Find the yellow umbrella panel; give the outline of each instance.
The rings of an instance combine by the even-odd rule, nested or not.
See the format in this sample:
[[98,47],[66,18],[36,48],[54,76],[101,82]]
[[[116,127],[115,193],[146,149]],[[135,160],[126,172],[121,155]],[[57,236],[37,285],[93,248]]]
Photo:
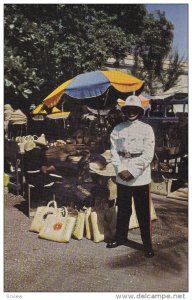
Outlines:
[[47,118],[56,120],[59,119],[67,119],[69,117],[70,113],[71,112],[57,112],[59,113],[54,113],[47,115]]
[[43,114],[43,115],[47,114],[47,111],[42,107],[45,105],[41,104],[39,105],[33,110],[32,114],[34,115]]

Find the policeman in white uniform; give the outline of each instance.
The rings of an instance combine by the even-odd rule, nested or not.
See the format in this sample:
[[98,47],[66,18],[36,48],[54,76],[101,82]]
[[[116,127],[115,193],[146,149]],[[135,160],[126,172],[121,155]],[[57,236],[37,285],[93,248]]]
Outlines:
[[144,112],[140,100],[137,96],[133,95],[126,99],[125,104],[122,108],[122,111],[128,120],[119,124],[114,128],[111,134],[111,144],[112,162],[115,168],[117,176],[116,178],[117,186],[117,203],[118,209],[116,231],[116,239],[107,244],[107,248],[113,248],[126,243],[127,239],[130,218],[132,213],[132,198],[133,196],[137,216],[144,248],[145,257],[153,257],[154,253],[152,248],[151,233],[150,202],[151,198],[150,196],[149,185],[151,181],[151,169],[150,165],[154,155],[154,150],[155,140],[153,130],[151,126],[140,121],[139,118]]

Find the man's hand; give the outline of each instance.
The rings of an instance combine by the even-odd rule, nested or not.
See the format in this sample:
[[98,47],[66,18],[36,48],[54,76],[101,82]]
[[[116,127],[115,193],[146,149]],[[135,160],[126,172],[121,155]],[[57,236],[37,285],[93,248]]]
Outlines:
[[121,179],[125,181],[129,181],[134,178],[132,174],[127,170],[124,170],[119,173],[118,174],[118,175]]
[[52,165],[48,167],[46,166],[42,166],[41,169],[42,172],[45,173],[45,174],[53,171],[54,172],[55,171],[55,167]]

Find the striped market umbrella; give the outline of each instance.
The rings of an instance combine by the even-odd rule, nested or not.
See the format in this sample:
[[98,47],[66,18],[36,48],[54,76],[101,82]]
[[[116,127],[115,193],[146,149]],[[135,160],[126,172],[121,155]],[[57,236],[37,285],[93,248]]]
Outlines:
[[141,80],[124,72],[116,71],[110,70],[112,71],[94,71],[81,74],[65,82],[58,87],[50,94],[43,100],[43,104],[49,108],[55,106],[61,99],[62,95],[66,95],[70,98],[78,100],[87,105],[93,108],[106,108],[106,107],[116,103],[117,98],[120,97],[124,100],[128,95],[135,94],[140,94],[142,90],[145,82]]
[[41,115],[39,114],[43,115],[47,115],[47,111],[44,109],[44,105],[43,104],[39,104],[32,112],[33,117],[35,115]]
[[39,104],[32,112],[32,119],[35,121],[44,121],[45,119],[46,114],[47,116],[47,112],[44,108],[44,105],[43,104]]

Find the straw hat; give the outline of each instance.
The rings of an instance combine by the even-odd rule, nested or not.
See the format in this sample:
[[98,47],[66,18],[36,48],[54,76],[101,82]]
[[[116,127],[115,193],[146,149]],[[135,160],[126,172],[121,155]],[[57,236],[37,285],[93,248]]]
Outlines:
[[27,118],[25,114],[19,109],[18,109],[14,111],[12,115],[14,118],[15,116],[15,120],[17,117],[23,118]]
[[27,120],[18,120],[16,121],[12,121],[10,122],[14,125],[23,125],[27,124]]
[[47,146],[47,142],[44,134],[40,134],[42,135],[37,139],[34,141],[37,145]]
[[4,106],[4,110],[9,110],[13,112],[14,110],[10,104],[5,104]]
[[101,154],[106,160],[107,163],[111,162],[112,159],[111,150],[105,150],[105,152]]
[[25,143],[24,148],[25,151],[29,151],[35,148],[36,147],[35,143],[31,140],[29,140]]
[[113,165],[110,161],[110,163],[108,163],[104,169],[100,170],[97,168],[99,167],[94,164],[96,163],[89,163],[89,166],[90,170],[99,175],[103,176],[107,176],[111,177],[112,176],[116,176],[116,173]]
[[95,171],[98,170],[103,170],[105,167],[98,161],[94,162],[90,162],[89,165],[90,169],[95,170]]
[[11,116],[10,121],[13,124],[26,124],[27,122],[27,116],[19,109],[18,109],[14,111]]
[[9,121],[13,112],[12,110],[5,110],[4,113],[4,119],[5,121]]
[[91,154],[90,158],[90,162],[91,166],[95,168],[96,169],[101,170],[105,168],[107,164],[107,162],[105,158],[101,155],[96,153],[92,154]]

